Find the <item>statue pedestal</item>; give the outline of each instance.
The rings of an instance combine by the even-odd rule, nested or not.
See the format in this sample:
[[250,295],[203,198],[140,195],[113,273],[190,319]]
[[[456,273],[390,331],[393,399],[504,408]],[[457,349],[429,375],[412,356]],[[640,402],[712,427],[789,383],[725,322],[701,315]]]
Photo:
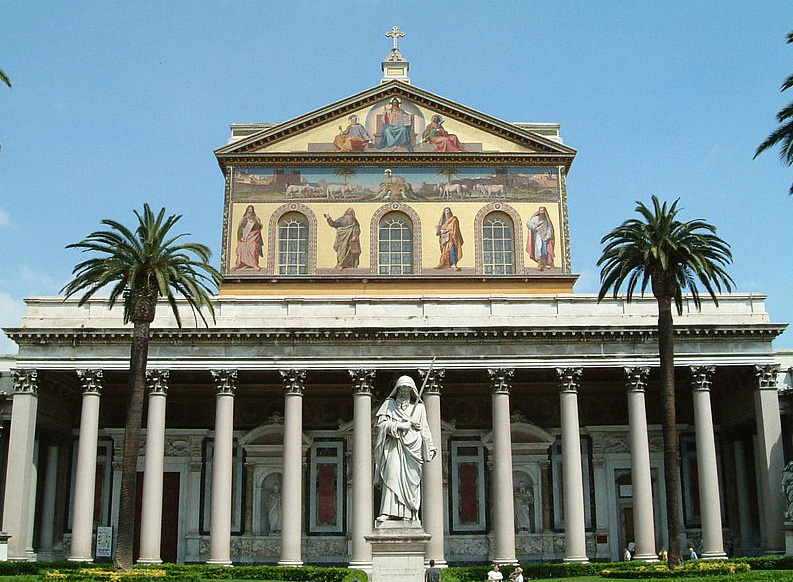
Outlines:
[[370,577],[370,582],[421,582],[424,578],[425,564],[424,566],[425,547],[432,537],[422,529],[420,521],[408,521],[390,520],[376,524],[372,534],[364,538],[371,544],[372,552],[372,573]]
[[785,521],[783,528],[785,532],[785,556],[793,556],[793,522]]

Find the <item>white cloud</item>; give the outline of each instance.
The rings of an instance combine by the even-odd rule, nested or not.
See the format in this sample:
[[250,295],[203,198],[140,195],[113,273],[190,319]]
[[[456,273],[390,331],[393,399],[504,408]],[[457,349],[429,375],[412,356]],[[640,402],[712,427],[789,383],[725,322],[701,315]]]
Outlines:
[[53,292],[57,293],[60,287],[53,278],[46,274],[35,270],[26,265],[19,265],[19,273],[20,279],[34,289],[33,293],[39,295]]
[[[5,292],[0,292],[0,328],[7,327],[19,327],[24,313],[25,305],[23,299],[17,299]],[[17,345],[2,332],[0,332],[0,354],[17,353]]]
[[11,223],[9,213],[0,207],[0,227],[8,226]]

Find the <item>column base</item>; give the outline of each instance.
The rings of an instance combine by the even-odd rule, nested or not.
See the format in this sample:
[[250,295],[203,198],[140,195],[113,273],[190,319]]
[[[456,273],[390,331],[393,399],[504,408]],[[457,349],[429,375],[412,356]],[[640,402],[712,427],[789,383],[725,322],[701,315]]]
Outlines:
[[75,557],[71,557],[67,558],[67,561],[72,562],[93,562],[93,557],[91,556],[86,557],[74,556]]
[[164,563],[161,559],[157,558],[139,558],[136,563],[139,564],[151,564],[156,565]]
[[658,562],[660,561],[657,555],[653,554],[644,555],[636,554],[632,559],[632,561],[653,562]]
[[300,567],[304,565],[303,561],[297,560],[279,560],[277,563],[278,566],[295,567]]
[[[441,560],[435,559],[435,567],[439,569],[444,569],[449,567],[448,563],[445,559]],[[429,568],[429,560],[425,560],[425,568]]]
[[571,557],[564,557],[563,562],[585,563],[586,563],[590,562],[587,556],[575,556]]
[[216,559],[208,559],[205,564],[211,565],[228,566],[232,566],[232,562],[230,560]]
[[367,575],[371,575],[372,569],[372,561],[351,561],[347,564],[349,569],[356,569],[366,571]]
[[[519,561],[515,558],[500,558],[494,557],[493,560],[488,560],[494,564],[497,564],[501,566],[519,566]],[[437,567],[437,562],[436,565]]]
[[700,557],[700,559],[705,560],[726,560],[727,558],[726,552],[713,552],[703,553]]

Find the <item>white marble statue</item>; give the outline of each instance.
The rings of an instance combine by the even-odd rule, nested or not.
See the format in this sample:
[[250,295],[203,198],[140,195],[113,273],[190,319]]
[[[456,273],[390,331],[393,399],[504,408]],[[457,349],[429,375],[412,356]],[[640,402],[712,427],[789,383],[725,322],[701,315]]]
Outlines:
[[419,515],[422,468],[424,463],[431,461],[438,451],[433,443],[427,420],[424,404],[420,401],[414,380],[408,376],[401,376],[396,382],[392,391],[376,414],[377,437],[375,447],[375,483],[381,486],[381,507],[378,522],[394,519],[417,520]]
[[518,532],[523,531],[532,532],[531,519],[531,515],[533,511],[534,503],[534,495],[531,489],[525,482],[521,482],[519,486],[515,488],[514,500],[515,522],[515,527]]
[[793,461],[787,463],[783,471],[781,483],[781,490],[786,499],[785,522],[793,522]]
[[275,483],[268,495],[268,518],[269,532],[271,535],[281,532],[281,495],[279,483]]

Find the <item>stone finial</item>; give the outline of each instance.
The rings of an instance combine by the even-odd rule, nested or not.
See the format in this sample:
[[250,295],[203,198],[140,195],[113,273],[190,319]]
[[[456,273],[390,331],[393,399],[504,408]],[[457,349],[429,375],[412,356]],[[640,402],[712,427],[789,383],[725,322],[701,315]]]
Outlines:
[[79,378],[82,390],[84,394],[101,394],[103,377],[103,371],[99,369],[83,369],[76,371]]
[[215,386],[216,394],[234,394],[237,387],[237,369],[224,369],[220,370],[209,370],[215,382]]

